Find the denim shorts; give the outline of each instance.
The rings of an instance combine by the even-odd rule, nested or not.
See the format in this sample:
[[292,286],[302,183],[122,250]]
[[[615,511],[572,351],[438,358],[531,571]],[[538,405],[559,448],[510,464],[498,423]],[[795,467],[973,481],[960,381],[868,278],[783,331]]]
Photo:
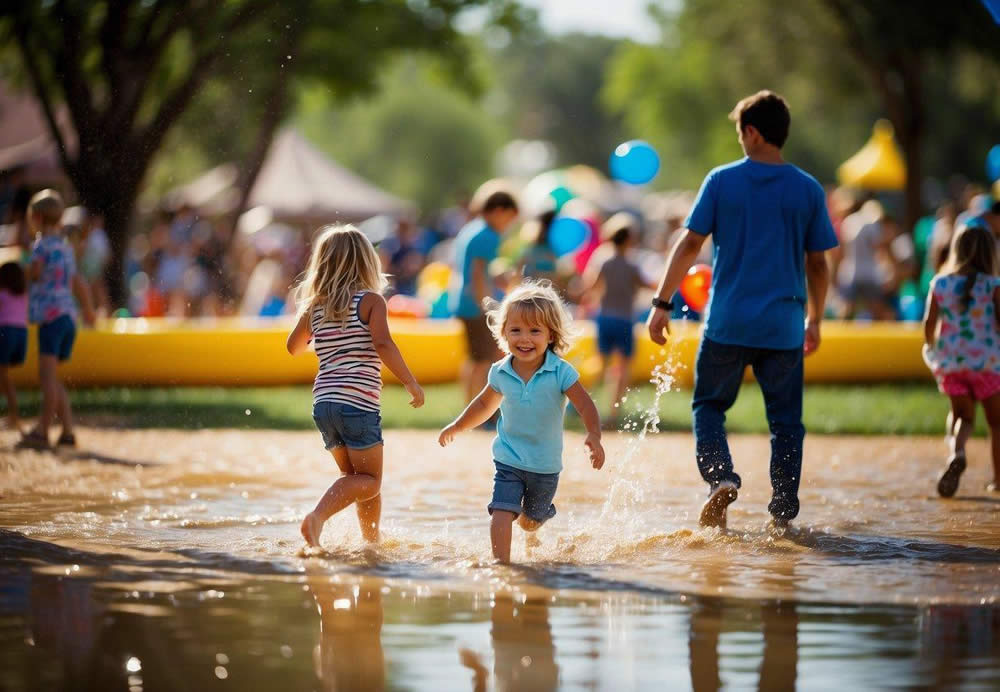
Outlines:
[[16,366],[22,364],[25,360],[27,352],[27,328],[13,325],[2,325],[0,329],[0,366]]
[[328,401],[322,401],[314,403],[313,418],[323,438],[325,448],[329,450],[338,447],[345,446],[350,449],[363,450],[383,443],[381,427],[381,417],[379,412],[364,410],[348,404]]
[[65,314],[52,321],[41,324],[38,331],[39,347],[39,354],[55,356],[59,361],[65,361],[70,358],[76,335],[76,326],[72,318]]
[[496,473],[495,472],[493,498],[487,509],[491,514],[495,510],[509,511],[517,516],[523,512],[527,517],[541,524],[556,515],[556,508],[553,501],[557,489],[559,473],[542,474],[523,470],[495,461]]
[[632,356],[634,352],[634,340],[633,323],[626,319],[615,317],[599,315],[596,319],[598,349],[601,354],[606,356],[616,351],[620,352],[627,358]]

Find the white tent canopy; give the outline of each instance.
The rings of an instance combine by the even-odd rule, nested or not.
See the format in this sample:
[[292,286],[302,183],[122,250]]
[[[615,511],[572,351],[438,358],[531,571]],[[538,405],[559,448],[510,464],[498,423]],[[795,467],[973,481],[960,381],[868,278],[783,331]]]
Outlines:
[[[390,194],[336,163],[321,153],[291,127],[278,132],[272,143],[251,193],[247,208],[262,206],[270,208],[277,219],[330,219],[359,220],[379,214],[408,215],[415,213],[415,205]],[[215,213],[230,211],[237,202],[234,186],[237,178],[235,166],[224,164],[208,171],[189,183],[175,189],[168,194],[168,202],[172,207],[184,203]]]

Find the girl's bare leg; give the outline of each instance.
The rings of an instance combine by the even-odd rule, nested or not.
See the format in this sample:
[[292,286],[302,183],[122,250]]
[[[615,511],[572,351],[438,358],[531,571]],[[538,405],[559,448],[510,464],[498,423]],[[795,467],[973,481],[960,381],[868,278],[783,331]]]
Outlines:
[[966,467],[966,458],[965,449],[967,441],[974,427],[975,403],[971,396],[950,396],[953,415],[953,436],[951,440],[951,451],[947,467],[938,480],[937,489],[940,496],[947,498],[954,496],[959,484],[961,476]]
[[492,514],[490,532],[493,556],[500,564],[509,564],[512,538],[512,526],[514,519],[514,513],[501,510],[494,510]]
[[[343,473],[331,486],[319,501],[315,509],[304,518],[301,527],[302,534],[309,545],[318,546],[323,524],[334,514],[357,502],[374,500],[380,493],[383,459],[383,447],[381,443],[365,450],[353,450],[340,447],[331,450],[335,460]],[[370,518],[366,517],[369,525],[361,527],[368,541],[368,536],[375,535],[377,540],[378,518],[374,519],[374,528]]]
[[0,380],[7,400],[8,412],[7,416],[10,428],[16,431],[20,431],[20,421],[16,390],[9,376],[8,368],[5,366],[0,366]]
[[1000,394],[997,394],[982,402],[986,414],[986,418],[990,428],[990,436],[992,457],[993,473],[993,483],[994,487],[1000,489]]
[[970,396],[951,396],[952,410],[952,439],[951,452],[953,456],[964,455],[967,442],[973,431],[975,415],[975,402]]

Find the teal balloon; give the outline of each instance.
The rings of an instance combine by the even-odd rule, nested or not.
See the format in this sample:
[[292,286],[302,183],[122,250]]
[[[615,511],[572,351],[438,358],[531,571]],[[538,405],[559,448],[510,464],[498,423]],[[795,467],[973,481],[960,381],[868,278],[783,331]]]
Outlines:
[[986,164],[986,171],[988,179],[992,182],[1000,180],[1000,143],[991,148],[987,155]]
[[568,202],[576,196],[567,187],[563,186],[558,186],[549,192],[549,196],[555,201],[555,211],[558,213],[566,202]]
[[660,167],[660,158],[654,148],[647,142],[640,140],[632,140],[621,144],[616,147],[610,158],[609,166],[612,177],[623,182],[638,185],[645,184],[655,179]]
[[903,295],[900,299],[900,308],[901,316],[904,321],[913,322],[920,321],[923,317],[923,303],[917,295]]
[[571,217],[566,216],[555,218],[549,230],[548,243],[554,253],[559,257],[574,251],[584,244],[589,235],[589,228],[584,221]]
[[429,317],[435,319],[445,319],[451,317],[451,313],[448,304],[449,303],[447,291],[442,291],[440,295],[432,302],[429,312]]

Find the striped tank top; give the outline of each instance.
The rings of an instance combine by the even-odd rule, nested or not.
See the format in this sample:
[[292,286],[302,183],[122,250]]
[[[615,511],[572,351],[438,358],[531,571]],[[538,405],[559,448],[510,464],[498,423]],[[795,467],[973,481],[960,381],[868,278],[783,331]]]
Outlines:
[[314,308],[311,320],[314,348],[319,360],[319,369],[314,382],[313,392],[314,404],[323,401],[346,404],[368,411],[380,412],[381,374],[381,361],[373,345],[369,325],[361,321],[358,313],[360,301],[366,292],[362,291],[352,297],[347,319],[343,322],[324,321],[322,307]]

